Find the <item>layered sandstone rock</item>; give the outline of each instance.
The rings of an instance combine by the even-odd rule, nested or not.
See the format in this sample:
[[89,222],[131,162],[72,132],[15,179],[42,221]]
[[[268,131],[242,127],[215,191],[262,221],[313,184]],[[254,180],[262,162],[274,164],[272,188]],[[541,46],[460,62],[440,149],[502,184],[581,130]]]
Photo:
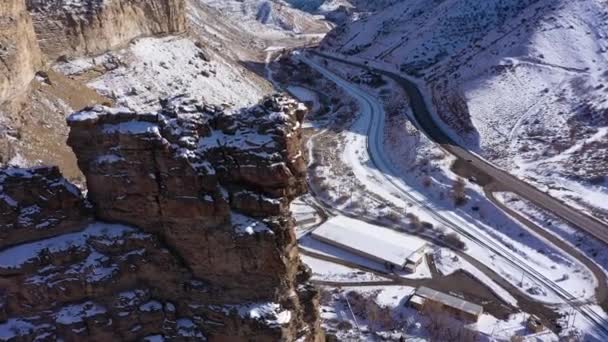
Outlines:
[[185,9],[185,0],[27,0],[28,8],[34,20],[34,25],[42,51],[51,59],[55,59],[60,56],[90,55],[100,53],[127,43],[138,36],[169,34],[182,32],[186,30]]
[[42,64],[42,58],[36,40],[31,20],[25,6],[24,0],[2,0],[0,3],[0,103],[4,102],[24,90],[33,78],[36,71]]
[[[48,203],[59,203],[56,226],[80,221],[79,228],[66,231],[56,229],[39,240],[30,236],[19,244],[12,243],[0,248],[0,335],[20,341],[41,340],[92,341],[157,339],[161,337],[183,341],[311,341],[320,340],[316,292],[308,282],[309,273],[299,260],[288,202],[304,190],[304,166],[299,149],[299,127],[304,108],[282,96],[272,96],[253,108],[230,113],[186,98],[176,98],[163,102],[163,109],[157,113],[139,114],[124,110],[98,107],[75,114],[69,120],[71,130],[69,141],[87,178],[88,194],[97,218],[115,224],[87,221],[86,204],[76,191],[54,191],[43,196]],[[0,180],[3,195],[32,202],[54,183],[69,186],[52,168],[33,171],[9,169]],[[81,208],[79,221],[67,214],[74,212],[74,207]],[[9,192],[10,184],[24,184]],[[0,222],[0,229],[8,229],[5,223]],[[39,207],[49,206],[37,201]]]

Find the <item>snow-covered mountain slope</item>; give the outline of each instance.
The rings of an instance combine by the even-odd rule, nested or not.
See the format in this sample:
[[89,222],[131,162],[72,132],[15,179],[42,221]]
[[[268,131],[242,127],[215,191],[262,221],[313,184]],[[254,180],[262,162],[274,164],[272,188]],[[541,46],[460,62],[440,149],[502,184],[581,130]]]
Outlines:
[[324,48],[342,53],[388,63],[425,80],[439,117],[464,144],[501,166],[535,183],[557,196],[591,211],[601,217],[608,218],[608,166],[605,161],[608,156],[608,2],[603,0],[403,0],[398,3],[363,19],[336,29],[325,39]]
[[278,0],[254,0],[250,1],[228,0],[194,0],[218,10],[224,17],[247,32],[254,34],[258,37],[275,38],[278,36],[290,36],[302,34],[322,34],[327,32],[332,27],[320,17],[291,6],[288,1]]
[[401,0],[376,0],[372,1],[366,0],[283,0],[286,2],[299,9],[310,12],[314,12],[325,13],[337,10],[341,6],[355,10],[355,11],[368,12],[376,11],[396,3]]
[[128,48],[95,57],[89,57],[56,65],[57,70],[74,77],[86,77],[96,70],[102,70],[101,75],[96,75],[87,81],[88,85],[102,94],[115,100],[116,104],[140,111],[147,111],[157,109],[159,105],[159,99],[180,94],[189,94],[202,99],[207,103],[239,108],[254,104],[263,96],[271,91],[269,84],[238,64],[221,55],[212,53],[189,37],[166,37],[164,38],[143,38],[131,44]]

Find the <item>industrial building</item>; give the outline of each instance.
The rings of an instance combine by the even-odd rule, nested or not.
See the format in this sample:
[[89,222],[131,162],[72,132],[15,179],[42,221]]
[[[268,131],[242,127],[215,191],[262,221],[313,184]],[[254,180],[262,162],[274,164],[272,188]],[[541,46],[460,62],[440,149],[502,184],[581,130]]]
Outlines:
[[386,265],[411,272],[415,272],[418,265],[423,261],[427,244],[424,240],[389,229],[346,217],[338,216],[330,219],[312,232],[312,237],[317,240],[348,251],[355,254]]
[[447,311],[464,321],[477,322],[483,311],[483,307],[460,298],[425,287],[419,287],[409,300],[410,306],[419,310],[422,310],[427,303],[433,303],[441,306],[442,310]]

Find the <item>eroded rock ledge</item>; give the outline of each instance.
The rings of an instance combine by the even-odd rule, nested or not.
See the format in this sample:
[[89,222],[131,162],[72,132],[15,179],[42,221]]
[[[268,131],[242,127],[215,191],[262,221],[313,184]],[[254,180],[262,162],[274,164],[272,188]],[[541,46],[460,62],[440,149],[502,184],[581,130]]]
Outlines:
[[[299,149],[299,125],[304,113],[302,105],[276,94],[255,107],[231,113],[184,97],[165,100],[161,112],[144,114],[101,107],[74,114],[68,121],[71,128],[69,143],[75,151],[88,184],[88,198],[93,207],[95,219],[113,223],[92,222],[87,203],[52,168],[33,171],[6,169],[3,185],[29,182],[34,195],[54,184],[65,185],[67,190],[49,193],[45,200],[63,212],[53,227],[80,221],[79,230],[48,229],[42,236],[0,245],[0,336],[27,341],[39,338],[73,340],[138,340],[154,336],[173,340],[246,341],[314,341],[320,339],[316,291],[308,282],[309,272],[299,260],[292,219],[288,209],[289,201],[305,190],[305,168]],[[13,236],[18,229],[0,221],[2,236]],[[0,206],[2,217],[24,211],[10,206]],[[1,193],[15,200],[18,191]]]
[[90,206],[85,202],[79,189],[69,183],[62,177],[58,168],[54,167],[39,167],[30,170],[11,168],[0,170],[0,249],[26,241],[30,241],[81,229],[90,213]]
[[185,0],[26,0],[27,6],[32,15],[35,29],[42,50],[49,58],[54,59],[60,56],[69,56],[97,54],[124,44],[139,36],[179,33],[186,30],[185,7]]

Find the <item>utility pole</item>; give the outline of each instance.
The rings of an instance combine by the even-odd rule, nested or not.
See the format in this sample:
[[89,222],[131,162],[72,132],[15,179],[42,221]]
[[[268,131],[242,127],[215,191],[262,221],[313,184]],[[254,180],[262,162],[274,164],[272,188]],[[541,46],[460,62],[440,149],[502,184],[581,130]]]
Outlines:
[[344,294],[343,295],[347,303],[347,305],[352,316],[356,327],[360,335],[361,331],[356,317],[353,311],[347,296],[348,295]]

